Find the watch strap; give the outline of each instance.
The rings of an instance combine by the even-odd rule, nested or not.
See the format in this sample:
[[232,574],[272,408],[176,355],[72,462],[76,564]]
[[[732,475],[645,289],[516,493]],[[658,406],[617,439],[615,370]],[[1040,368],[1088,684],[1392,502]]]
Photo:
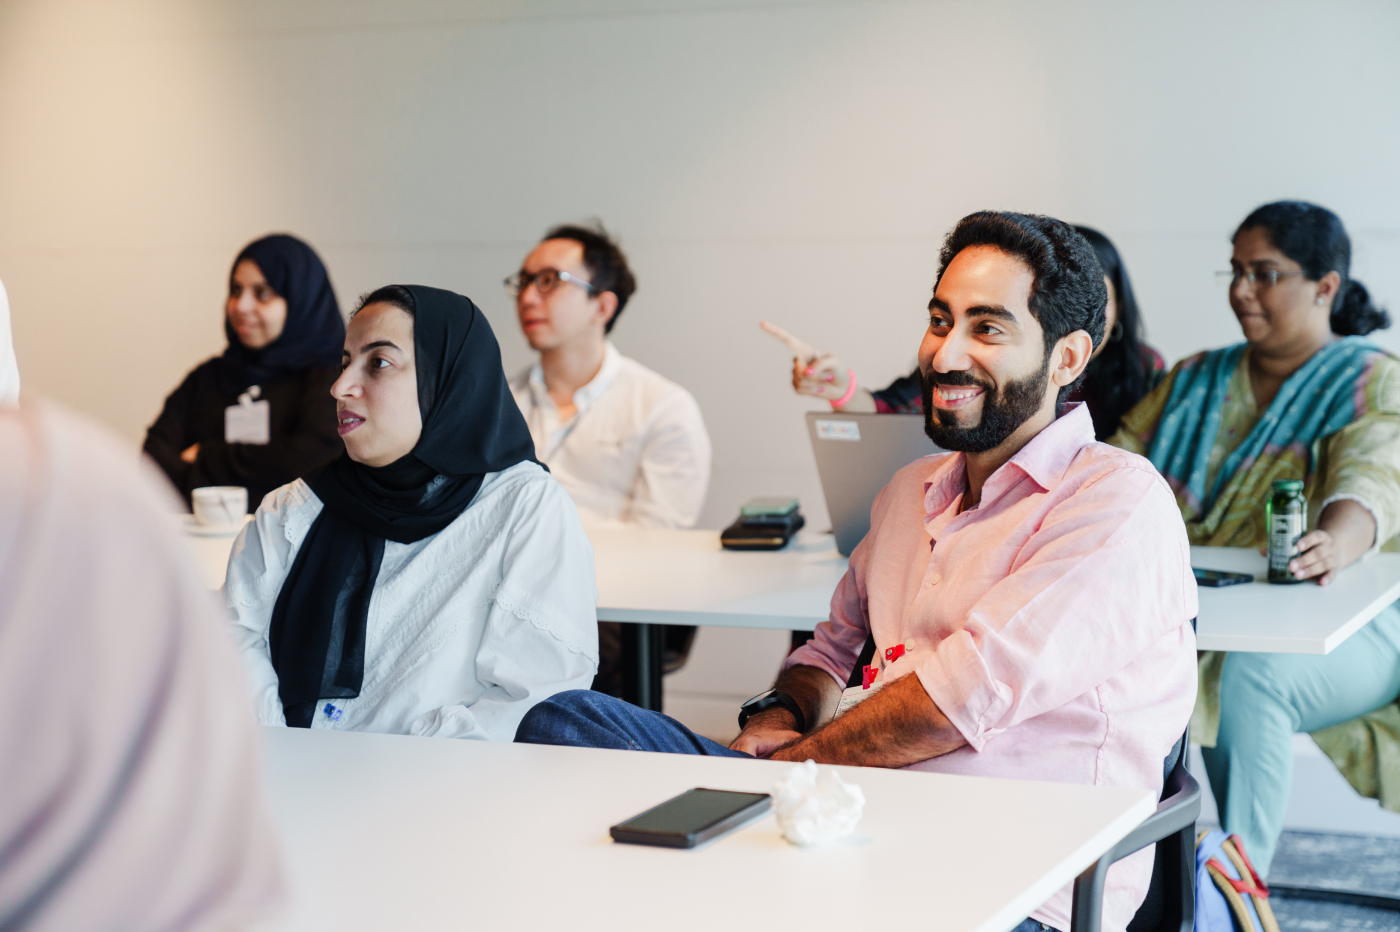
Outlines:
[[772,690],[766,695],[741,707],[739,715],[739,724],[741,729],[745,727],[752,716],[772,708],[780,706],[790,712],[794,717],[797,731],[803,734],[807,733],[805,715],[800,705],[791,695],[779,690]]

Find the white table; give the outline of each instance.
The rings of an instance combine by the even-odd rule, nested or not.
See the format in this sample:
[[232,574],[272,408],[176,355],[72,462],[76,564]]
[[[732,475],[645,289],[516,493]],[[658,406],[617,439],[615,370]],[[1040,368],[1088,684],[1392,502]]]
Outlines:
[[1326,655],[1400,597],[1400,554],[1380,553],[1344,569],[1327,588],[1308,582],[1292,585],[1273,585],[1266,582],[1266,559],[1254,548],[1191,547],[1193,567],[1252,573],[1256,582],[1221,588],[1198,587],[1197,647],[1202,650],[1242,651]]
[[201,579],[208,588],[216,590],[223,587],[228,562],[235,536],[200,536],[184,531],[182,535],[194,557]]
[[594,549],[599,621],[627,622],[622,643],[622,697],[640,707],[662,710],[663,625],[704,625],[809,631],[828,618],[830,598],[848,563],[836,550],[832,534],[802,533],[785,548],[775,551],[723,550],[716,531],[592,527],[587,530]]
[[[718,531],[589,527],[588,533],[594,549],[598,596],[598,620],[629,623],[624,651],[624,697],[644,708],[662,709],[662,625],[700,625],[811,631],[828,617],[830,598],[848,563],[836,550],[832,534],[803,533],[782,551],[732,551],[721,549]],[[200,537],[185,534],[198,562],[202,577],[211,588],[221,588],[234,537]]]
[[265,728],[262,737],[271,808],[279,826],[292,894],[288,912],[269,927],[284,932],[380,930],[583,929],[645,930],[922,928],[953,932],[1006,932],[1151,814],[1156,801],[1144,790],[973,778],[862,768],[840,768],[843,778],[862,787],[869,801],[855,837],[833,848],[799,849],[782,839],[771,816],[701,849],[689,851],[614,844],[608,827],[694,786],[765,792],[793,765],[776,762]]
[[803,533],[781,551],[734,551],[721,549],[718,532],[705,530],[588,529],[594,547],[600,621],[758,628],[810,631],[828,618],[831,595],[847,568],[847,559],[837,552],[832,534]]
[[[716,531],[591,528],[588,533],[595,549],[599,620],[634,623],[640,635],[654,643],[659,637],[651,625],[670,624],[810,630],[827,618],[831,595],[848,566],[829,534],[803,533],[783,551],[723,551]],[[1325,589],[1312,583],[1284,586],[1265,583],[1265,558],[1249,548],[1192,547],[1193,566],[1255,574],[1256,583],[1215,589],[1199,587],[1198,648],[1208,650],[1327,654],[1400,597],[1400,554],[1381,553],[1347,568]],[[221,587],[233,537],[186,537],[210,588]],[[659,672],[648,671],[647,679],[659,683]],[[658,705],[659,692],[646,704]],[[642,654],[656,654],[655,643]]]
[[[588,532],[594,548],[598,592],[598,619],[604,621],[762,628],[810,631],[827,618],[832,593],[846,570],[847,560],[836,551],[832,534],[803,533],[782,551],[726,551],[719,546],[719,532],[706,530],[654,530],[619,528],[591,528]],[[184,534],[197,562],[202,578],[210,588],[221,588],[235,537],[202,537]]]

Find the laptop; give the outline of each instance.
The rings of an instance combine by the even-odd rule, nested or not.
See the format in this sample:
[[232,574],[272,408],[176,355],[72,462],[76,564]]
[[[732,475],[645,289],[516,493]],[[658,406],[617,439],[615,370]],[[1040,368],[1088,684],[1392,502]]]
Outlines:
[[923,414],[905,414],[810,412],[805,417],[839,553],[847,556],[869,531],[871,510],[875,497],[899,469],[921,457],[942,451],[925,435]]

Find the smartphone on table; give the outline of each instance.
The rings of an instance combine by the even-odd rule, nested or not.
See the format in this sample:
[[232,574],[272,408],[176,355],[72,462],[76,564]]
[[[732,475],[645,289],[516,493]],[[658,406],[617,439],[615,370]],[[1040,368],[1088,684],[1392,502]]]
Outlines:
[[1199,568],[1193,567],[1193,573],[1199,586],[1220,587],[1252,583],[1254,579],[1253,574]]
[[694,788],[610,828],[610,835],[616,842],[680,848],[692,848],[739,828],[750,820],[768,812],[771,807],[771,795],[765,794]]

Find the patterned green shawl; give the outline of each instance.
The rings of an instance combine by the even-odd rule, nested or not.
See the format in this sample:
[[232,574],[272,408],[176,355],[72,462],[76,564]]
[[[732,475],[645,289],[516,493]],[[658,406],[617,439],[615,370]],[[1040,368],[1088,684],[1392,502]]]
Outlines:
[[[1275,479],[1302,479],[1312,512],[1332,494],[1351,494],[1366,500],[1377,516],[1379,540],[1388,540],[1400,527],[1400,458],[1396,451],[1397,419],[1400,415],[1400,362],[1379,346],[1360,337],[1346,337],[1321,350],[1283,384],[1274,400],[1210,477],[1211,457],[1224,449],[1221,430],[1245,429],[1242,421],[1221,414],[1243,406],[1225,404],[1231,389],[1248,391],[1248,380],[1239,374],[1247,344],[1204,353],[1181,362],[1158,388],[1129,412],[1111,443],[1148,457],[1173,487],[1192,545],[1255,547],[1265,542],[1264,505]],[[1388,808],[1400,812],[1400,706],[1392,705],[1312,735],[1359,793],[1377,798]],[[1193,741],[1213,747],[1219,722],[1219,686],[1225,653],[1207,651],[1200,656],[1198,702],[1191,724]]]
[[1201,354],[1179,366],[1146,453],[1176,493],[1192,543],[1214,546],[1253,546],[1263,539],[1262,510],[1275,479],[1309,479],[1313,442],[1337,432],[1369,410],[1365,375],[1378,356],[1386,359],[1386,351],[1361,337],[1346,337],[1324,347],[1287,380],[1247,436],[1222,464],[1210,488],[1206,488],[1207,465],[1216,442],[1225,395],[1247,345],[1241,344]]

